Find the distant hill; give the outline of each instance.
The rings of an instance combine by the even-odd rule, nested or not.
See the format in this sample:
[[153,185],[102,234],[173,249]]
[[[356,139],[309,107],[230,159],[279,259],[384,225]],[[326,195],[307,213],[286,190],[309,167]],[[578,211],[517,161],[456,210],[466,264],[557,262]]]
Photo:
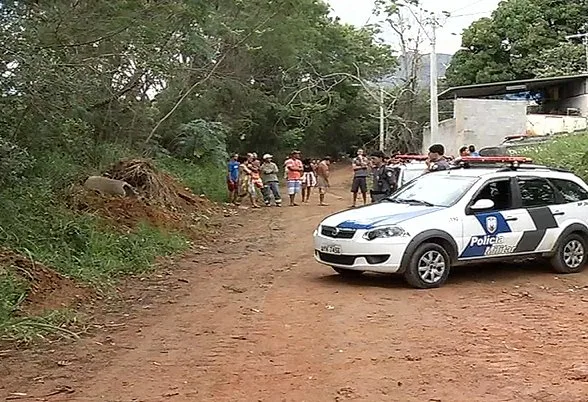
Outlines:
[[[418,81],[421,86],[428,87],[430,78],[430,54],[422,54],[420,58],[418,73]],[[453,55],[447,54],[441,54],[437,53],[437,67],[438,77],[444,77],[447,69],[452,59]],[[401,78],[407,76],[408,72],[403,69],[403,58],[399,58],[399,69],[388,77],[386,77],[383,81],[391,85],[399,84],[401,82]],[[408,64],[410,67],[410,59]]]

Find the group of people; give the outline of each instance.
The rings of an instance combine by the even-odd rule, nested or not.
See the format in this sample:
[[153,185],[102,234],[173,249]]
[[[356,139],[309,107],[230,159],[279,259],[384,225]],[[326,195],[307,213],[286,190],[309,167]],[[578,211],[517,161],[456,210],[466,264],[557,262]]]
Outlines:
[[[254,152],[244,156],[234,154],[228,164],[227,182],[230,195],[230,202],[239,205],[245,197],[248,197],[253,208],[260,208],[258,201],[261,197],[266,206],[274,205],[280,207],[282,203],[279,185],[279,177],[280,171],[271,154],[265,154],[260,160]],[[353,176],[351,187],[353,198],[352,207],[356,207],[359,194],[362,194],[363,205],[367,204],[368,184],[368,177],[372,177],[371,201],[375,202],[394,193],[398,189],[399,170],[398,166],[400,162],[394,156],[388,157],[381,151],[373,151],[368,158],[360,148],[352,162]],[[309,203],[313,188],[318,188],[320,206],[326,206],[325,195],[330,186],[329,181],[331,159],[327,156],[320,160],[307,158],[302,160],[300,151],[293,150],[283,166],[290,206],[297,206],[296,197],[301,194],[301,203]],[[445,148],[441,143],[429,146],[425,172],[429,172],[450,169],[452,158],[445,156]],[[469,156],[479,156],[473,145],[460,148],[460,157]]]
[[476,149],[474,145],[470,145],[468,146],[463,146],[459,149],[459,153],[460,157],[478,157],[480,156]]
[[[398,189],[399,170],[398,165],[402,162],[394,156],[388,157],[381,151],[375,151],[371,153],[369,160],[364,154],[363,150],[359,149],[356,156],[353,160],[352,165],[354,174],[351,189],[353,196],[353,200],[352,207],[356,207],[359,193],[362,193],[363,205],[367,204],[368,185],[367,180],[371,172],[372,178],[371,201],[375,202],[392,194]],[[431,172],[449,169],[451,166],[451,158],[445,156],[445,147],[441,144],[434,144],[429,147],[427,160],[425,161],[426,165],[425,172]]]
[[[255,153],[249,153],[245,156],[234,154],[228,164],[227,183],[230,196],[230,202],[239,205],[245,197],[248,197],[253,208],[259,208],[258,200],[260,194],[266,206],[272,206],[272,197],[275,206],[280,207],[282,202],[279,186],[279,175],[280,171],[271,154],[265,154],[260,160]],[[309,203],[313,188],[317,187],[319,191],[319,205],[324,206],[328,205],[324,202],[326,192],[329,186],[329,174],[330,158],[326,157],[321,160],[306,159],[302,160],[300,151],[295,150],[291,152],[288,158],[284,163],[284,179],[286,179],[289,199],[289,206],[299,206],[296,202],[296,195],[301,194],[303,203]]]

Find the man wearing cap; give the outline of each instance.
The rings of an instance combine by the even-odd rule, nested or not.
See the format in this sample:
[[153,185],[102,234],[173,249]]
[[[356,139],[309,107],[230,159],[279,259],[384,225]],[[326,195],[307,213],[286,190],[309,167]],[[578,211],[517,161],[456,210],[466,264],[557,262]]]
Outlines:
[[290,206],[296,206],[299,205],[295,203],[295,198],[296,194],[300,193],[302,185],[301,181],[303,169],[303,165],[300,159],[300,151],[294,150],[296,151],[292,151],[290,158],[285,162],[285,164],[287,175],[287,185],[288,193],[290,201]]
[[271,206],[271,196],[273,195],[276,207],[281,207],[281,198],[279,190],[279,178],[278,180],[279,168],[272,160],[273,156],[270,154],[265,154],[263,157],[263,163],[261,167],[262,180],[264,185],[263,190],[263,195],[265,206]]

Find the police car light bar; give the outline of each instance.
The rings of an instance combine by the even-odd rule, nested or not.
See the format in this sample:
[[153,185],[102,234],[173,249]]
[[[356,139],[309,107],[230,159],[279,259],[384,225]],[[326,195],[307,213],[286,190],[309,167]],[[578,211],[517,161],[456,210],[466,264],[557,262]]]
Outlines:
[[461,157],[460,162],[472,164],[476,164],[509,163],[513,164],[528,163],[532,163],[532,159],[527,157],[520,157],[498,156],[493,157]]
[[394,159],[407,160],[423,161],[428,159],[428,155],[424,155],[398,154],[400,155],[395,155],[391,157]]

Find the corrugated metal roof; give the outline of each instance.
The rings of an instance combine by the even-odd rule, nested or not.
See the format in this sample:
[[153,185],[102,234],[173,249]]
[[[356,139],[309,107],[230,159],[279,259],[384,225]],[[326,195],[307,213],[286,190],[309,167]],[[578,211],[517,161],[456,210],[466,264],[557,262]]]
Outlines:
[[588,78],[588,74],[579,74],[579,75],[552,77],[500,82],[481,84],[477,84],[450,88],[442,92],[438,95],[438,99],[443,100],[459,98],[474,98],[522,92],[536,89],[540,89],[573,81],[584,80]]

